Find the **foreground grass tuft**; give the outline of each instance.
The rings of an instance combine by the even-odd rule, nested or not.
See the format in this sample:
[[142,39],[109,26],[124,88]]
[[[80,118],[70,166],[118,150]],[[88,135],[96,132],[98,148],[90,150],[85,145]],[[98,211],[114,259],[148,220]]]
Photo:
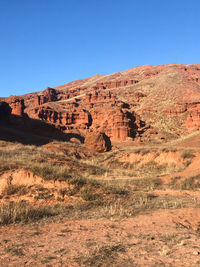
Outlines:
[[27,187],[23,185],[18,185],[10,184],[8,185],[3,189],[2,194],[4,196],[8,196],[17,194],[18,195],[25,195],[28,191]]
[[25,223],[39,220],[40,219],[46,217],[54,216],[56,215],[55,211],[53,211],[48,207],[33,208],[31,205],[24,201],[19,201],[21,202],[10,202],[3,204],[0,208],[0,225],[5,225],[14,223],[18,223],[20,222]]

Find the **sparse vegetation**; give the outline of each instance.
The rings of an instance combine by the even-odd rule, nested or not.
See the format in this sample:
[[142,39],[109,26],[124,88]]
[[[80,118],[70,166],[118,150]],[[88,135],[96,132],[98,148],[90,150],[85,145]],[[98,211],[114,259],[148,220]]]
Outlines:
[[[139,148],[133,150],[133,159],[130,163],[126,152],[120,152],[112,151],[105,155],[99,154],[95,159],[88,157],[82,159],[78,156],[72,158],[70,152],[60,153],[53,153],[41,147],[29,146],[23,146],[19,144],[12,144],[4,149],[0,149],[0,159],[2,159],[1,171],[9,170],[7,175],[12,177],[12,170],[24,168],[26,173],[31,173],[31,180],[38,176],[45,180],[38,179],[35,185],[26,185],[11,183],[5,187],[1,193],[0,220],[0,226],[18,223],[26,224],[25,227],[35,226],[27,232],[29,237],[35,239],[46,233],[40,230],[41,225],[52,222],[61,223],[65,221],[91,219],[97,221],[100,217],[102,221],[106,220],[113,223],[102,235],[106,243],[99,243],[95,240],[85,242],[83,251],[74,260],[77,264],[87,266],[117,265],[122,266],[133,266],[134,262],[128,257],[130,249],[135,246],[136,235],[131,232],[127,236],[126,242],[122,242],[113,235],[112,231],[116,231],[117,227],[116,223],[122,219],[128,220],[140,214],[142,216],[157,210],[180,209],[187,207],[198,207],[197,199],[182,195],[160,195],[158,190],[164,190],[168,188],[175,190],[195,190],[200,188],[199,176],[192,176],[185,179],[178,174],[167,185],[163,183],[162,176],[174,172],[178,167],[159,162],[158,157],[162,158],[161,153],[176,152],[181,159],[185,167],[192,163],[191,151],[181,153],[172,148],[161,149]],[[154,237],[139,237],[148,239],[151,244],[156,237],[159,244],[156,254],[165,259],[171,252],[171,247],[175,246],[179,247],[186,246],[182,239],[171,233]],[[62,256],[68,253],[67,249],[60,248],[53,253],[49,252],[42,256],[37,252],[30,257],[39,264],[56,265],[63,265]],[[17,257],[26,257],[26,251],[23,246],[14,244],[9,240],[2,243],[6,246],[5,252]],[[62,242],[78,231],[73,229],[73,224],[64,225],[53,235]],[[80,231],[88,231],[87,227],[82,226]],[[12,167],[9,160],[11,156],[13,158]],[[60,147],[59,141],[55,146]],[[183,164],[179,169],[183,170]],[[34,200],[34,206],[30,203]],[[39,244],[43,248],[45,244]],[[21,199],[29,199],[24,201]]]
[[16,244],[15,246],[13,243],[13,245],[6,248],[5,251],[12,255],[13,256],[17,256],[21,257],[25,255],[23,251],[22,247],[20,247],[20,246]]
[[191,160],[187,160],[183,162],[183,164],[186,168],[187,167],[191,164]]
[[176,190],[195,190],[200,188],[200,177],[198,174],[197,176],[193,176],[186,178],[181,178],[180,176],[176,177],[174,177],[171,181],[169,185],[170,187]]
[[46,180],[52,180],[65,181],[68,179],[73,177],[73,172],[71,172],[68,168],[55,165],[46,163],[36,163],[31,166],[31,170],[37,175],[41,177]]
[[89,187],[88,189],[87,187],[85,188],[80,191],[80,195],[83,200],[90,201],[98,199],[102,199],[102,196],[101,198],[100,194],[95,193],[93,189],[92,191],[92,188]]
[[30,205],[26,202],[25,201],[22,201],[18,202],[10,202],[3,204],[0,208],[0,225],[4,225],[14,223],[18,223],[20,222],[25,223],[33,221],[37,221],[39,219],[46,217],[54,216],[57,214],[49,207],[44,207],[35,208]]
[[[11,126],[1,125],[1,138],[10,142],[0,140],[0,233],[0,265],[5,266],[66,266],[155,266],[178,266],[199,264],[200,246],[199,238],[200,232],[199,200],[200,182],[199,159],[200,155],[199,142],[199,131],[186,135],[186,129],[195,125],[197,104],[185,105],[177,94],[181,94],[186,99],[189,94],[184,95],[184,90],[187,86],[187,80],[197,88],[199,81],[199,66],[169,65],[166,70],[161,66],[155,67],[155,71],[149,66],[129,71],[106,77],[107,82],[115,80],[128,85],[124,87],[106,88],[102,96],[100,91],[90,114],[86,112],[90,105],[85,105],[84,100],[95,85],[99,86],[104,79],[101,75],[86,79],[73,83],[57,89],[57,100],[42,104],[50,99],[49,89],[42,93],[45,101],[40,98],[41,110],[33,114],[36,119],[39,112],[46,109],[49,123],[54,119],[55,123],[52,128],[42,128],[43,122],[33,125],[33,134],[24,131],[29,121],[28,117],[19,118],[19,122],[24,120],[23,131],[18,124],[14,130]],[[115,123],[134,138],[122,143],[113,141],[111,152],[99,153],[87,149],[86,144],[78,144],[85,138],[77,132],[87,135],[87,128],[101,130],[107,126],[113,136],[118,132],[111,129]],[[61,125],[59,120],[63,121],[62,111],[72,114],[75,106],[77,111],[82,110],[89,119],[88,124],[75,127],[73,134],[67,132],[70,126]],[[56,139],[59,135],[59,129],[64,129],[68,142],[56,141],[38,135],[43,132],[49,136],[55,131]],[[93,113],[101,110],[103,101],[108,109],[108,120],[94,120]],[[30,117],[34,108],[32,104],[36,98],[37,94],[23,96],[27,112]],[[73,99],[66,99],[66,92],[74,95]],[[170,86],[161,86],[163,81],[169,80]],[[197,89],[191,99],[197,99]],[[131,106],[126,102],[130,96]],[[120,119],[118,111],[125,117]],[[115,117],[112,125],[111,116]],[[85,91],[78,95],[77,91]],[[194,79],[189,79],[190,73]],[[130,82],[132,74],[134,81]],[[181,86],[184,80],[185,85]]]
[[191,158],[195,157],[194,152],[190,150],[186,150],[182,152],[181,157],[184,159],[193,159]]
[[181,181],[179,185],[178,183],[178,188],[181,190],[194,190],[200,188],[200,176],[199,175],[195,176],[189,177]]
[[[114,263],[119,262],[118,259],[118,253],[124,253],[126,250],[125,246],[122,244],[112,244],[110,245],[102,245],[101,247],[97,246],[96,248],[91,251],[89,251],[88,256],[84,256],[77,258],[77,262],[80,264],[83,264],[87,266],[107,266],[111,264],[116,264]],[[127,261],[125,260],[120,264],[126,264]],[[129,260],[129,263],[133,262]]]
[[15,194],[19,196],[20,195],[24,195],[28,192],[28,188],[24,185],[20,185],[10,184],[5,187],[4,188],[2,191],[2,196],[6,196],[15,195]]
[[131,183],[134,187],[134,190],[137,191],[142,190],[147,191],[157,189],[161,187],[161,180],[158,178],[143,178],[141,179],[135,179],[131,181]]

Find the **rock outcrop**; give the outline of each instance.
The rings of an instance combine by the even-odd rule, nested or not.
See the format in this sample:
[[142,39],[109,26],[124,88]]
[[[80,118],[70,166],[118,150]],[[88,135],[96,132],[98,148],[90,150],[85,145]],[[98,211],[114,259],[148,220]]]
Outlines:
[[187,105],[185,104],[180,105],[182,104],[178,105],[180,106],[173,107],[175,106],[171,107],[168,107],[168,108],[164,110],[164,113],[169,116],[180,116],[185,112],[187,111]]
[[97,152],[105,152],[110,150],[111,148],[111,143],[110,139],[105,133],[99,132],[88,132],[85,138],[85,143],[86,147]]
[[19,97],[13,96],[12,96],[8,98],[8,102],[12,110],[12,113],[13,115],[24,116],[24,111],[25,107],[24,103],[24,99]]
[[39,106],[49,102],[56,101],[57,101],[57,91],[55,89],[48,87],[43,91],[43,93],[41,94],[36,96],[34,100],[34,106]]
[[[71,129],[73,128],[86,129],[90,126],[91,122],[91,117],[89,112],[81,108],[77,109],[73,109],[72,111],[61,110],[57,110],[49,106],[43,106],[41,107],[35,108],[30,112],[34,113],[34,118],[46,121],[47,122],[55,124],[62,126],[65,126],[65,129]],[[72,128],[71,127],[67,126],[72,126]]]
[[170,64],[169,65],[151,66],[149,65],[133,68],[129,70],[108,75],[98,75],[85,79],[79,80],[53,88],[48,87],[44,91],[37,93],[29,94],[19,97],[11,97],[0,100],[8,103],[12,109],[12,114],[22,117],[28,116],[30,118],[43,121],[62,131],[67,134],[74,133],[84,137],[90,132],[103,132],[109,137],[112,142],[139,141],[151,142],[149,140],[154,138],[154,141],[163,142],[158,136],[165,136],[172,138],[196,129],[200,128],[200,64],[192,65]]
[[190,131],[194,130],[198,130],[200,127],[200,112],[197,110],[194,111],[188,114],[185,124],[187,129]]
[[[129,111],[130,105],[123,102],[119,100],[109,91],[94,91],[85,94],[81,99],[76,98],[71,101],[65,100],[60,101],[59,105],[57,105],[59,102],[51,101],[48,102],[33,108],[34,109],[29,110],[28,115],[33,118],[43,120],[49,123],[54,124],[59,128],[68,133],[68,132],[76,130],[82,131],[82,135],[86,135],[88,130],[99,131],[104,132],[113,141],[125,141],[134,136],[134,131],[138,128],[139,122],[138,117],[135,113]],[[138,125],[134,124],[137,120]]]
[[128,112],[127,111],[117,107],[108,107],[110,108],[102,109],[96,109],[92,111],[91,112],[93,125],[92,128],[96,130],[104,131],[111,139],[113,141],[126,141],[127,137],[131,137],[131,129],[133,126],[133,121],[131,125],[131,120],[128,116]]

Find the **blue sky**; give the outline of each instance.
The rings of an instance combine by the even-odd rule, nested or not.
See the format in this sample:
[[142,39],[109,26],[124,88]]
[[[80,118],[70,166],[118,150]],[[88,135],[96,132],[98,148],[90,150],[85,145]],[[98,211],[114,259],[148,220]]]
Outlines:
[[97,74],[108,74],[128,69],[137,66],[148,64],[152,65],[174,63],[183,63],[187,64],[200,63],[200,21],[199,17],[200,5],[199,0],[124,0],[0,0],[0,96],[16,95],[43,90],[48,86],[57,86],[77,79],[84,78]]

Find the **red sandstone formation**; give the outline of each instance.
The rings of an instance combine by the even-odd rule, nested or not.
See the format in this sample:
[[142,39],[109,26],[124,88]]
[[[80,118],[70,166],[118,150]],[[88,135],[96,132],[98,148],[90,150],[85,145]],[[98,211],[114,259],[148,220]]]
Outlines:
[[93,129],[103,131],[110,137],[112,141],[126,141],[127,138],[131,136],[131,121],[128,116],[126,111],[121,109],[117,107],[111,107],[109,108],[104,109],[106,110],[100,109],[96,109],[93,111],[91,111],[92,118],[93,124]]
[[80,108],[78,109],[74,109],[71,111],[66,111],[64,110],[58,111],[54,109],[49,106],[42,106],[44,107],[39,107],[32,110],[33,113],[34,111],[34,118],[43,120],[47,122],[59,125],[65,126],[65,129],[71,129],[71,128],[67,126],[71,126],[75,128],[83,129],[87,129],[89,127],[90,123],[90,116],[89,112],[85,110]]
[[188,128],[190,131],[194,130],[198,130],[200,127],[200,112],[196,110],[188,114],[185,124],[187,129]]
[[183,114],[183,113],[187,111],[187,105],[185,104],[181,105],[177,106],[179,107],[170,107],[164,110],[164,112],[166,115],[173,116],[179,116]]
[[105,152],[110,150],[111,148],[111,144],[110,140],[104,133],[98,132],[88,132],[85,138],[85,143],[86,147],[87,147],[92,150],[99,152]]
[[47,86],[46,90],[43,91],[43,94],[37,95],[34,100],[34,106],[38,106],[44,104],[48,102],[57,101],[57,93],[55,89],[48,87]]
[[[133,122],[136,121],[136,115],[128,111],[130,105],[126,105],[124,102],[120,101],[108,91],[108,92],[94,91],[85,95],[81,100],[75,99],[75,101],[69,102],[62,101],[59,106],[54,106],[50,103],[34,108],[28,112],[29,116],[38,119],[44,120],[50,123],[56,124],[58,126],[60,125],[63,130],[67,132],[74,130],[81,130],[83,135],[87,134],[87,129],[99,130],[104,132],[110,137],[112,141],[124,141],[129,140],[129,137],[133,136],[133,130],[139,127]],[[141,120],[137,120],[138,125]]]
[[[82,136],[86,136],[89,131],[97,131],[104,132],[113,141],[126,141],[145,138],[149,140],[149,135],[157,137],[161,135],[167,135],[184,134],[200,127],[200,65],[185,65],[172,64],[168,65],[152,66],[149,65],[138,67],[122,72],[115,73],[107,76],[102,75],[98,75],[85,79],[76,81],[54,88],[48,88],[41,92],[26,95],[19,97],[12,97],[0,100],[8,102],[12,110],[12,114],[23,116],[26,114],[31,118],[44,121],[67,133],[76,132]],[[151,131],[146,130],[151,126]]]
[[25,108],[24,103],[24,99],[16,97],[17,96],[12,96],[8,98],[8,102],[12,110],[12,114],[20,116],[23,116],[24,114],[24,110]]

